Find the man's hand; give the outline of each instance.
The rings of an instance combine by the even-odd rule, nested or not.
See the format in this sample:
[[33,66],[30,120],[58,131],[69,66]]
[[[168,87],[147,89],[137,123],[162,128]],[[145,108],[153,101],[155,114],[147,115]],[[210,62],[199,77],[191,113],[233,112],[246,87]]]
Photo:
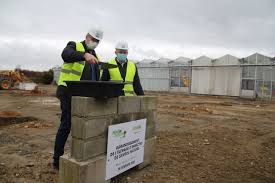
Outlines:
[[91,64],[94,64],[98,62],[97,58],[91,54],[90,53],[86,53],[85,52],[84,57],[86,61],[87,62]]

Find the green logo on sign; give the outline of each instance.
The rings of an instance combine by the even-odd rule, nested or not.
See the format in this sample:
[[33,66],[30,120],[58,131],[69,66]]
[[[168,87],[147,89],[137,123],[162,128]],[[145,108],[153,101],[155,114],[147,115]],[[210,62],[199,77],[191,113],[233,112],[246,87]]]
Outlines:
[[113,131],[112,134],[114,137],[123,138],[124,138],[127,132],[125,131],[121,131],[123,130],[120,129]]

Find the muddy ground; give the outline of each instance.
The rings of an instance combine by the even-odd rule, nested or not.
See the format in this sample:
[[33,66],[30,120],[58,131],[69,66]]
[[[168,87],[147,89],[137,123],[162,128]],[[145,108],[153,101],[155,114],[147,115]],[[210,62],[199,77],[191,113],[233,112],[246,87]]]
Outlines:
[[[139,182],[150,183],[154,182],[175,183],[181,182],[194,183],[275,183],[275,102],[254,101],[227,97],[203,96],[189,96],[181,94],[157,93],[146,93],[150,95],[159,96],[157,131],[157,140],[156,159],[153,165],[138,171],[129,171],[115,178],[112,182],[116,183],[133,182]],[[54,97],[55,87],[51,86],[41,86],[40,89],[44,91],[35,95],[27,92],[11,91],[0,91],[0,183],[20,182],[33,183],[42,182],[57,182],[59,173],[51,168],[53,144],[58,126],[60,113],[58,100]],[[67,142],[66,151],[69,148]]]

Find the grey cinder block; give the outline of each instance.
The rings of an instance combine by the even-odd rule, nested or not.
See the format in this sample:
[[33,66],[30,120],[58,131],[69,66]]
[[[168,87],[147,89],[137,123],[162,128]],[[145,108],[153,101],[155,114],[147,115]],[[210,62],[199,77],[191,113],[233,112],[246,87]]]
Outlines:
[[156,126],[154,125],[150,125],[152,126],[147,126],[146,129],[145,135],[145,139],[149,139],[155,136],[156,134]]
[[77,161],[73,158],[72,158],[67,155],[63,155],[60,159],[59,179],[59,183],[108,183],[111,181],[109,180],[105,181],[105,175],[106,169],[105,171],[106,160],[106,156],[99,156],[88,161],[82,162]]
[[118,114],[135,113],[140,112],[140,97],[134,96],[121,96],[119,97],[118,98]]
[[102,135],[103,136],[107,136],[107,131],[109,124],[110,126],[113,118],[113,116],[94,117],[84,118],[73,116],[72,119],[72,137],[75,138],[82,139],[86,139]]
[[143,163],[140,164],[135,168],[140,169],[141,169],[151,164],[155,159],[156,142],[157,137],[153,137],[153,138],[148,139],[145,141],[144,152],[144,159]]
[[72,98],[72,116],[101,116],[115,114],[117,113],[117,98],[102,99],[98,99],[89,97],[81,97],[75,96],[73,97]]
[[106,153],[107,143],[106,137],[102,136],[94,138],[85,140],[80,139],[72,138],[71,143],[71,157],[74,158],[79,161],[84,161],[99,155]]

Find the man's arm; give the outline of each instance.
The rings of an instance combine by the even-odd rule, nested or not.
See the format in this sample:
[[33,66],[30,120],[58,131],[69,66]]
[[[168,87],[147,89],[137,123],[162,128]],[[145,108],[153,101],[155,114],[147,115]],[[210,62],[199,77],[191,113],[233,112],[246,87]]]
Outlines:
[[144,92],[140,82],[140,79],[138,73],[137,66],[136,69],[136,73],[134,77],[134,81],[133,84],[134,90],[137,95],[144,95]]
[[72,41],[70,41],[64,49],[61,56],[62,56],[63,61],[67,63],[71,63],[76,62],[83,61],[85,60],[84,55],[86,53],[76,51],[76,43]]

